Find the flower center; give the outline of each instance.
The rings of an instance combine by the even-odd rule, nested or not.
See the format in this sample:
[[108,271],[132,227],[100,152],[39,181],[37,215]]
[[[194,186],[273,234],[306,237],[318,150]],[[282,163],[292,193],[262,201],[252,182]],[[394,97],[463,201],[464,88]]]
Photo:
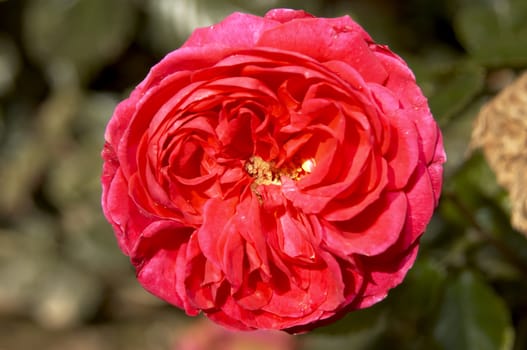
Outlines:
[[272,184],[277,185],[281,185],[281,177],[284,176],[288,177],[296,181],[300,179],[304,176],[312,172],[315,166],[315,160],[311,158],[306,160],[303,160],[300,166],[292,164],[277,168],[273,162],[268,162],[257,156],[253,156],[245,163],[245,170],[254,180],[255,185],[268,185]]

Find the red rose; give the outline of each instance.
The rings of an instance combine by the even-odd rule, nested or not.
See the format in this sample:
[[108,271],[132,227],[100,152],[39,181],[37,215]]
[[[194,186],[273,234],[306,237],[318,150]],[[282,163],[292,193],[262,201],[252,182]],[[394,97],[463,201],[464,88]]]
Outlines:
[[132,259],[140,283],[152,293],[194,315],[204,312],[209,318],[230,328],[307,330],[339,317],[350,310],[367,307],[386,297],[388,290],[401,282],[416,257],[420,237],[432,215],[440,193],[445,156],[440,133],[424,97],[406,63],[386,47],[374,43],[370,36],[350,18],[316,18],[302,11],[279,9],[270,11],[264,18],[236,12],[217,25],[196,30],[184,45],[161,60],[127,99],[118,105],[108,125],[105,137],[102,204],[106,217],[113,226],[120,248]]

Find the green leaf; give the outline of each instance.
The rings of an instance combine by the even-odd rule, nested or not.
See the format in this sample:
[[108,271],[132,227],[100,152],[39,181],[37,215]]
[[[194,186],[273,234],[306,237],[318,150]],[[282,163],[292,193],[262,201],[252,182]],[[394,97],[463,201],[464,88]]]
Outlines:
[[324,327],[319,328],[313,331],[312,334],[320,334],[333,336],[336,335],[343,335],[355,337],[369,337],[370,335],[377,334],[384,329],[387,312],[386,302],[385,301],[368,308],[352,311],[341,319]]
[[470,62],[463,62],[454,66],[450,69],[444,72],[439,72],[435,76],[436,88],[429,101],[431,110],[438,119],[440,123],[443,123],[451,118],[456,113],[463,109],[472,99],[476,94],[480,92],[484,85],[484,71],[480,66]]
[[456,33],[459,39],[468,52],[479,62],[487,66],[519,66],[527,64],[527,23],[525,19],[527,15],[527,0],[489,0],[482,1],[465,2],[464,6],[457,10],[457,14],[454,19]]
[[[442,125],[443,139],[445,150],[448,156],[448,160],[444,167],[445,178],[448,179],[454,174],[459,171],[464,171],[472,176],[472,173],[475,173],[475,178],[470,180],[476,180],[478,184],[483,183],[488,186],[488,190],[493,190],[497,187],[494,175],[480,156],[479,163],[473,164],[474,162],[470,163],[475,170],[471,172],[471,168],[463,169],[467,164],[469,152],[470,136],[474,126],[474,122],[480,109],[487,100],[483,98],[479,98],[474,101],[464,108],[463,112],[456,114],[446,125]],[[478,171],[483,167],[485,177],[482,177]],[[494,183],[494,188],[489,185]]]
[[377,345],[385,340],[383,334],[387,327],[387,311],[385,302],[382,302],[369,308],[351,312],[341,319],[327,326],[319,328],[308,334],[304,335],[300,335],[300,342],[303,350],[334,350],[347,349],[366,350],[382,348]]
[[[434,60],[419,59],[410,57],[408,60],[411,67],[416,75],[417,81],[429,101],[430,108],[434,116],[442,126],[446,125],[454,115],[464,109],[484,87],[485,70],[478,64],[470,60],[448,58],[442,62],[438,62]],[[443,57],[434,52],[429,52],[431,56]]]
[[[469,157],[465,158],[464,162],[456,169],[452,169],[452,171],[457,170],[448,178],[449,182],[445,184],[445,190],[456,194],[469,209],[474,210],[481,208],[484,200],[493,199],[496,203],[500,203],[501,198],[504,194],[504,190],[497,184],[495,175],[485,159],[482,153],[478,151],[474,151]],[[460,152],[466,152],[467,148],[454,148],[455,144],[447,148],[447,153],[449,149],[453,155],[455,151]],[[461,135],[454,133],[450,138]],[[458,126],[456,123],[451,126]],[[447,132],[451,129],[448,127]]]
[[403,284],[398,287],[389,295],[388,299],[397,318],[409,320],[413,322],[418,322],[428,317],[434,312],[441,295],[441,293],[445,280],[445,271],[435,262],[425,257],[420,257],[407,275]]
[[447,286],[439,317],[435,326],[434,335],[436,339],[446,350],[503,350],[512,349],[514,335],[509,312],[503,300],[495,294],[491,288],[471,272],[463,272]]

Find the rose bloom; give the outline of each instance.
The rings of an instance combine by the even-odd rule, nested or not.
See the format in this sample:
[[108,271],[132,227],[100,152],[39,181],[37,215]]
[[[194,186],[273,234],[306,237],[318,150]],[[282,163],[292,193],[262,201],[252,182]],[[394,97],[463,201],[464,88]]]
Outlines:
[[234,329],[282,329],[292,332],[305,331],[335,320],[351,310],[365,308],[385,298],[389,290],[400,283],[416,258],[419,240],[437,205],[442,181],[442,164],[446,160],[440,132],[407,64],[385,46],[379,45],[351,18],[317,18],[303,11],[276,9],[261,17],[237,13],[210,27],[197,29],[182,47],[166,55],[115,110],[105,133],[102,206],[106,217],[112,225],[120,247],[136,268],[138,279],[146,290],[193,315],[202,312],[215,322]]

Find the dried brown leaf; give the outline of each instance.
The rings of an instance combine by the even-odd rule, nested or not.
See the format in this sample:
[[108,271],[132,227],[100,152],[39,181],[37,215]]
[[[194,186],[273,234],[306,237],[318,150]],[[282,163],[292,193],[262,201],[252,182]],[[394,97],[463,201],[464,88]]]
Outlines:
[[513,227],[527,235],[527,72],[524,73],[489,102],[483,106],[475,122],[471,142],[472,148],[482,148],[488,163],[495,173],[498,183],[509,192],[512,212],[511,219]]

